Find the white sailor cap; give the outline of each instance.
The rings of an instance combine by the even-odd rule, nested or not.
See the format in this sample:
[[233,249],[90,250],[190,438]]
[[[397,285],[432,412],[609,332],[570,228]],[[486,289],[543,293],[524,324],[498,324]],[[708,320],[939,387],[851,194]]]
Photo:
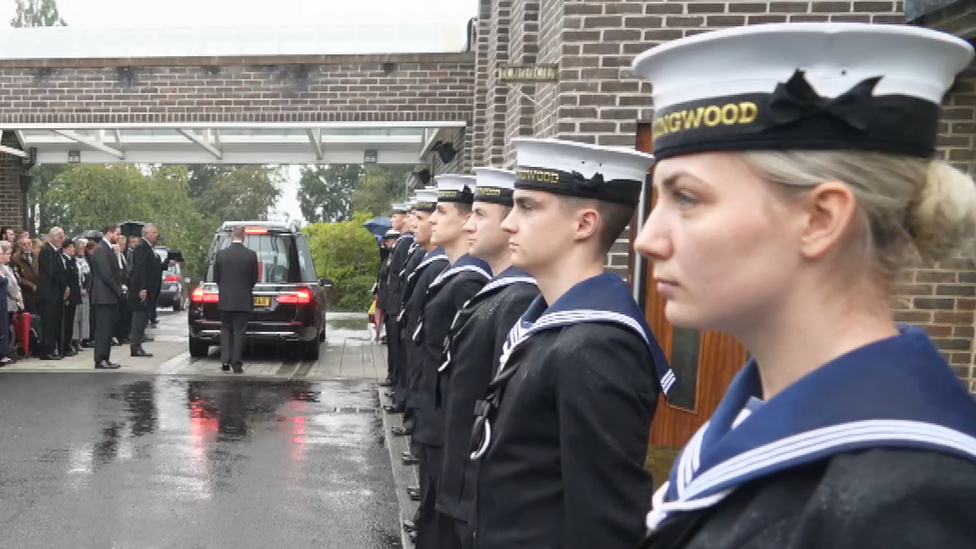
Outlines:
[[493,203],[508,206],[513,205],[513,195],[515,180],[515,172],[508,170],[490,167],[474,168],[475,178],[474,201]]
[[391,211],[395,214],[400,214],[405,213],[409,210],[406,204],[400,203],[392,203],[391,206]]
[[415,203],[414,210],[421,211],[432,212],[436,209],[437,195],[435,192],[425,189],[420,189],[415,194]]
[[791,23],[748,26],[706,33],[665,43],[641,54],[633,62],[633,71],[652,82],[655,113],[653,124],[654,153],[658,160],[681,154],[723,150],[815,149],[826,150],[852,149],[932,158],[935,152],[941,100],[957,73],[968,65],[973,56],[973,48],[963,40],[941,32],[901,25],[841,23]]
[[515,189],[537,190],[567,196],[591,199],[634,206],[638,204],[648,171],[654,163],[653,155],[619,147],[607,147],[554,139],[514,138],[512,142],[516,152]]
[[435,182],[437,186],[437,200],[440,202],[450,202],[471,204],[473,201],[473,189],[475,185],[475,177],[469,175],[451,174],[435,175]]

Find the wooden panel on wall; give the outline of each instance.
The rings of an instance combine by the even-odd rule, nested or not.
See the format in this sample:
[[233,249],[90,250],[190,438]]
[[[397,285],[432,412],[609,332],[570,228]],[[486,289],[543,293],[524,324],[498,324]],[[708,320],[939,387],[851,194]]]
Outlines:
[[[678,373],[677,383],[695,383],[691,399],[686,399],[695,409],[680,408],[660,398],[651,431],[651,445],[670,446],[683,446],[715,410],[735,374],[744,363],[747,355],[745,348],[731,336],[713,331],[701,331],[697,353],[697,379],[683,379]],[[667,321],[665,313],[665,301],[657,292],[652,270],[649,266],[643,274],[644,306],[646,320],[669,358],[674,359],[675,328]],[[636,149],[652,153],[652,137],[650,124],[638,124]],[[651,197],[651,208],[657,198],[652,192]],[[693,335],[685,332],[683,336]]]

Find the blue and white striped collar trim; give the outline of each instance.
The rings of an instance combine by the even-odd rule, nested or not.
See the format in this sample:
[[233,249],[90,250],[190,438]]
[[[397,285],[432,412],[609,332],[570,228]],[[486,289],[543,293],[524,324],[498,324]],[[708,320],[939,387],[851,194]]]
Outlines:
[[466,254],[458,259],[453,265],[438,275],[430,285],[428,290],[437,288],[454,276],[462,272],[472,272],[482,275],[486,280],[491,278],[490,268],[486,262],[474,257]]

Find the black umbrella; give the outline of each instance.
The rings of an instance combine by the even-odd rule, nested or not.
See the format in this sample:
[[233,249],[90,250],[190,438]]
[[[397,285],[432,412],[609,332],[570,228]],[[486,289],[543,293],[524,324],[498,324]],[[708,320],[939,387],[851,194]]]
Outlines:
[[182,255],[181,250],[171,249],[167,251],[167,255],[166,262],[172,261],[181,262],[185,262],[185,261]]

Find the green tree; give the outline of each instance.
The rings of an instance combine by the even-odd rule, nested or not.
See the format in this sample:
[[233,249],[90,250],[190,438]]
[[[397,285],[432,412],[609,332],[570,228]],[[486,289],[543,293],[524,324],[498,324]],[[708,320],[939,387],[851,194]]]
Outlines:
[[189,165],[187,167],[189,174],[189,192],[191,197],[196,198],[202,197],[211,187],[214,181],[229,174],[236,167],[225,165]]
[[352,196],[353,209],[357,212],[366,212],[373,216],[385,216],[390,214],[390,203],[405,200],[408,193],[407,181],[414,168],[413,166],[388,165],[368,165],[363,177]]
[[151,184],[149,178],[135,165],[92,165],[75,165],[57,175],[46,190],[41,201],[49,206],[49,222],[51,226],[60,226],[70,234],[89,229],[101,229],[105,224],[130,219],[148,218],[152,211],[150,203]]
[[16,0],[16,9],[14,17],[9,24],[14,28],[30,27],[53,26],[66,26],[67,24],[58,11],[56,0]]
[[373,216],[368,213],[355,213],[349,221],[333,223],[318,223],[306,226],[303,230],[308,239],[317,273],[332,280],[334,285],[330,292],[330,302],[334,309],[349,311],[366,311],[373,297],[370,291],[375,281],[379,266],[379,250],[375,237],[361,225]]
[[69,164],[44,164],[34,166],[30,171],[32,182],[28,194],[28,201],[30,205],[28,229],[42,234],[52,227],[49,219],[51,209],[58,209],[59,205],[55,204],[48,204],[43,198],[54,179],[63,172],[69,169]]
[[352,195],[363,174],[363,165],[349,164],[334,164],[323,166],[303,166],[297,194],[302,215],[308,223],[347,221],[352,213]]
[[213,180],[197,201],[198,209],[225,221],[236,220],[266,220],[271,206],[280,198],[283,175],[280,169],[261,166],[244,166],[237,167]]

